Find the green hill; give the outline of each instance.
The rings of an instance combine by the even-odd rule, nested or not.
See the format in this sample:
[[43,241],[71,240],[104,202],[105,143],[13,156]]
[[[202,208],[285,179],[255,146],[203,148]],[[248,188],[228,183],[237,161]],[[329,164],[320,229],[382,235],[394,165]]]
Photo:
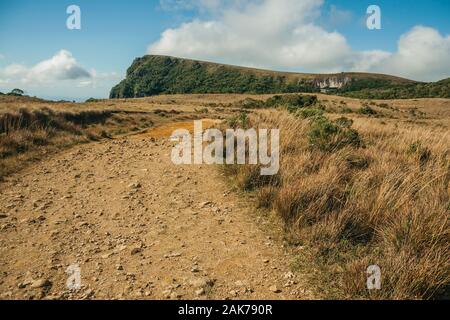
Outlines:
[[426,84],[388,75],[363,73],[313,74],[285,72],[279,72],[234,66],[165,56],[148,55],[134,60],[127,72],[126,78],[111,89],[110,98],[124,98],[143,97],[162,94],[211,93],[252,93],[256,94],[273,93],[318,92],[324,92],[364,98],[403,98],[437,96],[441,97],[449,95],[448,81],[442,85],[438,83]]
[[340,92],[343,95],[351,97],[369,99],[400,99],[423,98],[450,98],[450,78],[448,78],[437,82],[425,83],[413,83],[400,85],[396,85],[386,88],[377,88],[375,89],[365,88],[358,90],[352,91],[351,88],[345,89]]

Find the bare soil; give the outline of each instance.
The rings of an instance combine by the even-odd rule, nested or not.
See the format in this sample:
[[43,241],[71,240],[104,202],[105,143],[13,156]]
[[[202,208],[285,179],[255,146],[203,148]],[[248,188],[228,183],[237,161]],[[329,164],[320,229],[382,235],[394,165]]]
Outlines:
[[[215,166],[175,166],[170,159],[172,143],[168,138],[174,126],[169,124],[164,127],[158,127],[146,133],[77,146],[37,163],[10,177],[0,184],[0,225],[0,295],[2,299],[240,299],[303,299],[312,297],[299,277],[290,272],[290,256],[282,241],[277,223],[255,211],[253,206],[233,190]],[[68,266],[78,263],[81,273],[81,290],[69,290],[66,285]]]

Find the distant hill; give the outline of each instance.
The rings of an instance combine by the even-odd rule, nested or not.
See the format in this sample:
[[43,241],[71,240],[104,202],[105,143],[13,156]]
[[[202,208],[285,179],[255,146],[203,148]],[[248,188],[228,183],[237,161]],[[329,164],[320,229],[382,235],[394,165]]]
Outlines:
[[3,94],[0,93],[0,103],[50,103],[54,101],[50,101],[43,99],[35,97],[31,97],[26,95],[20,96],[17,95]]
[[449,97],[448,79],[441,82],[427,84],[389,75],[365,73],[309,74],[303,73],[281,72],[234,66],[165,56],[148,55],[134,60],[127,72],[126,78],[111,89],[110,98],[124,98],[143,97],[161,94],[210,93],[252,93],[256,94],[273,93],[286,93],[303,92],[308,93],[321,92],[346,95],[361,98],[376,98],[380,99],[389,98]]
[[339,92],[340,94],[351,97],[367,99],[400,99],[423,98],[450,98],[450,78],[448,78],[437,82],[425,83],[412,83],[399,85],[395,85],[385,88],[364,88],[352,91],[351,88],[345,88]]

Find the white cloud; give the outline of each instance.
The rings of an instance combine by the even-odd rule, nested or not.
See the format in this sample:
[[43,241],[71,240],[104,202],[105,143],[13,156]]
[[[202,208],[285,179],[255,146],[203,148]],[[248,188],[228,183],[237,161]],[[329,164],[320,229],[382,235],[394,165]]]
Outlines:
[[3,71],[0,71],[0,75],[4,75],[5,77],[10,78],[24,77],[26,74],[28,70],[27,67],[24,66],[19,64],[11,64],[4,68]]
[[416,26],[410,31],[400,37],[397,51],[374,64],[371,69],[389,73],[398,74],[405,77],[427,81],[431,81],[445,78],[450,76],[450,35],[443,36],[436,30],[430,27]]
[[[450,76],[450,38],[439,34],[437,30],[425,27],[416,27],[400,38],[397,51],[392,53],[379,50],[365,51],[356,51],[351,48],[343,34],[326,30],[318,24],[324,0],[252,0],[248,1],[232,0],[227,1],[209,0],[162,0],[179,8],[198,8],[211,12],[212,19],[195,19],[178,27],[165,30],[158,41],[149,46],[148,53],[175,56],[248,66],[307,72],[325,72],[358,71],[381,72],[403,76],[418,80],[437,80]],[[331,6],[328,16],[333,18],[335,23],[341,23],[351,18],[349,13]]]
[[25,84],[36,84],[45,83],[63,80],[73,80],[83,78],[90,78],[91,74],[79,65],[70,52],[62,49],[51,58],[40,62],[32,67],[28,67],[20,64],[12,64],[7,66],[2,70],[0,70],[0,77],[3,81],[7,80],[12,81],[18,81]]
[[77,87],[81,88],[86,87],[96,88],[101,87],[103,82],[117,81],[121,78],[120,77],[116,72],[106,73],[99,73],[94,69],[90,70],[91,78],[86,80],[79,81],[77,85]]
[[[319,11],[322,1],[312,0],[267,0],[261,3],[253,1],[241,6],[235,5],[222,9],[221,14],[217,19],[208,21],[195,20],[184,24],[177,28],[165,30],[159,41],[149,46],[149,52],[155,54],[165,54],[200,59],[213,60],[250,66],[269,67],[280,67],[284,69],[292,69],[301,68],[320,71],[339,69],[341,59],[349,54],[350,48],[343,36],[335,32],[328,32],[312,23],[313,19],[319,16]],[[325,44],[334,50],[323,50]]]
[[65,50],[61,50],[52,57],[42,61],[31,67],[20,64],[12,64],[0,69],[0,84],[2,91],[6,92],[16,87],[24,89],[28,94],[54,98],[59,97],[68,97],[72,98],[79,97],[99,96],[106,97],[110,89],[120,78],[116,73],[99,73],[94,69],[89,71],[80,65],[69,51]]

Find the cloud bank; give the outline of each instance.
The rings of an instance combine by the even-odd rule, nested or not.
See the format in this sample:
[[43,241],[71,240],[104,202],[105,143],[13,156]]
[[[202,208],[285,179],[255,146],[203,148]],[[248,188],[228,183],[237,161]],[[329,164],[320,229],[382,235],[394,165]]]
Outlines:
[[62,97],[69,99],[76,99],[82,95],[83,99],[92,96],[97,97],[101,88],[102,96],[106,96],[109,90],[112,86],[120,77],[115,73],[99,73],[94,69],[88,70],[80,65],[70,52],[63,49],[50,58],[42,61],[33,66],[29,67],[21,64],[10,64],[0,70],[0,81],[1,91],[7,92],[15,88],[20,88],[25,90],[27,94],[31,95],[36,94],[41,97],[51,98]]
[[[444,36],[432,28],[418,25],[399,38],[397,50],[393,53],[379,50],[363,51],[354,51],[343,34],[335,31],[331,32],[322,27],[318,21],[322,13],[323,0],[252,0],[248,1],[232,0],[227,1],[209,0],[162,0],[162,4],[166,8],[178,9],[182,8],[206,10],[210,12],[210,19],[195,19],[177,27],[165,30],[158,41],[149,45],[148,53],[167,55],[221,62],[246,66],[306,72],[325,72],[360,71],[388,73],[423,81],[434,81],[450,76],[450,35]],[[351,18],[348,13],[332,8],[332,14],[338,22]]]
[[45,83],[62,80],[74,80],[86,78],[91,78],[91,74],[77,63],[77,62],[70,52],[66,50],[61,50],[49,59],[40,62],[34,66],[29,67],[19,64],[12,64],[6,67],[2,70],[0,70],[0,77],[5,81],[11,81],[20,82],[26,84],[33,83],[37,84],[41,83]]

